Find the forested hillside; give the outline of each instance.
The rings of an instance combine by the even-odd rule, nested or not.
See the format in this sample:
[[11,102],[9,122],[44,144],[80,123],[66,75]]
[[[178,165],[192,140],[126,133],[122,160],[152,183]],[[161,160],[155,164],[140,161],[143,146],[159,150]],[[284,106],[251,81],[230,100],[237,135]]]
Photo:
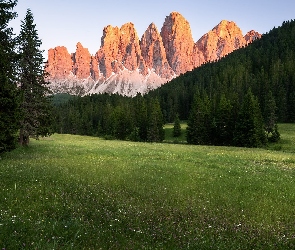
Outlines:
[[263,114],[267,98],[267,94],[271,91],[275,99],[277,110],[278,120],[281,122],[295,122],[295,21],[289,21],[283,23],[281,27],[272,29],[269,33],[263,35],[261,39],[255,41],[247,47],[235,51],[226,57],[215,63],[207,63],[192,71],[182,75],[160,88],[150,93],[150,95],[160,97],[163,110],[165,117],[168,121],[172,121],[175,112],[179,113],[182,119],[188,119],[193,97],[198,87],[200,92],[205,92],[213,103],[220,99],[223,94],[228,98],[232,100],[238,98],[239,103],[250,86],[254,95],[258,97],[259,103]]
[[[73,99],[66,103],[56,107],[56,131],[63,133],[72,133],[94,135],[110,135],[119,139],[136,139],[145,141],[153,139],[147,139],[147,131],[151,131],[152,123],[158,124],[158,128],[166,122],[173,122],[178,113],[180,120],[188,120],[188,142],[195,144],[207,144],[247,146],[258,146],[265,143],[266,139],[261,134],[263,129],[267,138],[275,141],[279,135],[276,130],[276,122],[295,122],[295,21],[283,22],[281,27],[275,28],[247,47],[235,51],[226,57],[216,62],[207,63],[198,68],[182,75],[158,89],[151,92],[143,97],[139,96],[132,98],[105,95],[97,96],[96,95]],[[162,112],[154,112],[159,102]],[[255,135],[248,134],[252,131],[256,130]],[[124,131],[123,136],[119,135],[119,131]],[[204,136],[203,140],[199,140],[200,135]],[[247,126],[247,131],[241,131]],[[254,138],[241,138],[245,136]],[[190,136],[199,138],[189,138]]]

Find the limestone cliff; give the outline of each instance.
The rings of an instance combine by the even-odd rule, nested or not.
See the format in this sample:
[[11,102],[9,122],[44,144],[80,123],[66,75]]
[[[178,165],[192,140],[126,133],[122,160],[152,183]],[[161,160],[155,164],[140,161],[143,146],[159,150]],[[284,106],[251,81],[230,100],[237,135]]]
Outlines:
[[243,34],[241,30],[234,22],[230,21],[223,20],[216,26],[210,31],[204,35],[195,43],[193,55],[194,67],[197,67],[204,63],[209,61],[213,62],[227,55],[233,51],[242,47],[248,44],[254,40],[261,37],[259,33],[252,31],[248,32],[244,38]]
[[161,34],[163,41],[164,46],[166,50],[166,53],[169,64],[176,74],[184,73],[188,71],[193,69],[193,64],[192,57],[193,53],[194,43],[189,23],[182,15],[177,12],[173,12],[168,16],[166,17],[165,21],[161,30]]
[[49,49],[48,54],[48,64],[47,71],[50,75],[51,80],[52,79],[63,79],[69,76],[69,75],[72,71],[73,63],[71,56],[68,52],[67,48],[63,46],[58,46],[53,49]]
[[154,23],[151,23],[139,40],[134,24],[130,22],[125,24],[120,28],[109,25],[104,28],[100,47],[95,55],[91,55],[87,48],[83,47],[81,43],[77,43],[76,51],[70,55],[65,47],[57,47],[48,51],[48,64],[47,70],[49,74],[50,87],[54,93],[66,92],[72,94],[82,95],[96,93],[116,93],[129,96],[134,96],[138,93],[144,94],[151,90],[159,87],[180,74],[191,70],[208,61],[216,61],[237,49],[247,45],[262,36],[258,32],[251,30],[244,37],[240,28],[233,22],[224,20],[194,43],[189,22],[179,13],[173,12],[165,19],[160,33]]
[[148,28],[143,35],[141,39],[141,43],[140,45],[142,56],[144,60],[146,67],[151,70],[154,70],[156,74],[163,78],[168,79],[169,79],[174,75],[174,71],[171,68],[167,60],[166,56],[166,52],[163,43],[162,38],[157,28],[154,23],[151,23]]
[[72,73],[79,79],[84,79],[90,77],[90,72],[91,56],[87,48],[84,48],[80,42],[78,42],[76,46],[76,52],[72,55],[72,59],[73,63],[74,63]]

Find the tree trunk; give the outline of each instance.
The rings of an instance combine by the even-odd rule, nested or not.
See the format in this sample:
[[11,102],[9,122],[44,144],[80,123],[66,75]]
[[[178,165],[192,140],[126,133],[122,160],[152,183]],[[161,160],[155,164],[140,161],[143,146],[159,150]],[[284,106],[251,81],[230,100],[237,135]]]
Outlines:
[[19,144],[23,146],[24,141],[23,134],[23,128],[20,129],[19,138]]
[[20,131],[19,138],[19,142],[21,146],[28,146],[29,142],[29,137],[27,134],[26,136],[23,128],[21,128]]

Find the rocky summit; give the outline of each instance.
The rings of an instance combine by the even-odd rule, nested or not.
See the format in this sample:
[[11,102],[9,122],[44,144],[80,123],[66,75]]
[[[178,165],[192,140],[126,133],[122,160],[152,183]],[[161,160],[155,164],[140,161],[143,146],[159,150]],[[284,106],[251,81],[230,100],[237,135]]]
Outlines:
[[253,41],[260,38],[261,34],[252,30],[244,36],[240,28],[233,22],[223,20],[215,27],[196,42],[193,39],[189,22],[179,12],[172,12],[165,20],[160,32],[152,22],[139,40],[139,38],[133,23],[126,23],[121,28],[108,25],[103,31],[100,49],[93,55],[78,42],[74,53],[69,53],[67,48],[59,46],[48,51],[48,57],[47,72],[51,90],[55,93],[67,93],[75,95],[84,95],[98,93],[115,93],[127,96],[134,96],[139,93],[144,94],[150,90],[155,89],[181,74],[191,70],[207,62],[218,60],[237,49],[246,46]]

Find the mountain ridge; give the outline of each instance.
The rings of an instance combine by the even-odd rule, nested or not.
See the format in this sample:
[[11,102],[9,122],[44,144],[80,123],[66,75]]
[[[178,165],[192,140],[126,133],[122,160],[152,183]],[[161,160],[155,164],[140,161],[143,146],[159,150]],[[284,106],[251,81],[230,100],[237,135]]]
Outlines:
[[160,32],[154,23],[150,24],[140,39],[132,22],[123,24],[120,28],[109,25],[104,28],[99,50],[93,55],[78,41],[75,52],[70,54],[64,46],[58,46],[49,50],[47,68],[49,85],[53,93],[67,93],[77,95],[83,95],[101,93],[118,94],[128,96],[134,96],[139,93],[144,94],[163,85],[177,76],[210,61],[216,61],[237,49],[246,46],[253,41],[260,38],[261,34],[253,30],[247,32],[245,37],[240,29],[234,22],[223,20],[211,30],[200,38],[196,43],[193,39],[189,23],[179,12],[173,12],[166,17]]

